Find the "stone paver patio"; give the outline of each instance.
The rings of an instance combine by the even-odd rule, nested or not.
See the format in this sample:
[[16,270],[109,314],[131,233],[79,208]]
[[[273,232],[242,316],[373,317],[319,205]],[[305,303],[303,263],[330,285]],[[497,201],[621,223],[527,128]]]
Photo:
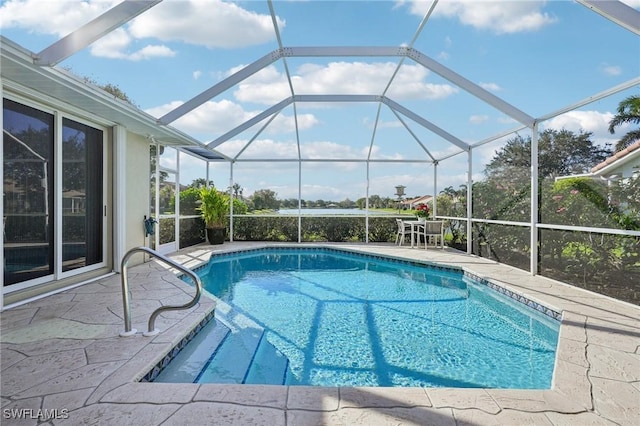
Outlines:
[[[323,387],[145,383],[138,381],[216,306],[206,295],[190,310],[159,315],[156,325],[162,332],[154,337],[142,337],[150,313],[161,304],[186,304],[193,291],[162,264],[151,262],[130,268],[129,280],[132,294],[133,326],[140,332],[132,337],[118,337],[123,328],[123,315],[120,274],[111,276],[3,311],[0,316],[2,425],[52,424],[57,425],[296,425],[389,425],[394,424],[449,425],[640,425],[640,307],[620,302],[480,258],[440,249],[423,250],[384,245],[357,245],[339,244],[342,248],[459,266],[563,313],[553,386],[551,390],[518,390],[419,388],[327,388]],[[191,267],[207,261],[210,250],[223,251],[266,245],[243,243],[227,243],[222,246],[197,246],[170,257]]]

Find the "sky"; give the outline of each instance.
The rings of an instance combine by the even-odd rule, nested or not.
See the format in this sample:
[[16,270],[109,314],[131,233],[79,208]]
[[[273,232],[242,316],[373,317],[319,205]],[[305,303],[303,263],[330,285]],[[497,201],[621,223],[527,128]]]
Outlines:
[[[101,84],[116,84],[141,109],[159,118],[248,65],[279,48],[278,34],[284,47],[349,46],[410,46],[534,118],[547,116],[640,76],[640,37],[573,1],[439,1],[423,26],[432,1],[271,1],[166,0],[57,65]],[[375,102],[310,103],[297,102],[284,108],[272,121],[265,120],[223,142],[215,149],[236,160],[232,181],[228,164],[212,164],[210,178],[221,189],[238,182],[246,196],[260,189],[271,189],[281,198],[322,199],[336,201],[361,198],[368,194],[394,197],[396,185],[403,185],[409,197],[434,193],[434,165],[424,162],[406,163],[397,160],[439,160],[436,192],[448,186],[458,187],[467,181],[468,159],[459,148],[414,121]],[[170,124],[206,145],[273,105],[295,94],[352,94],[383,95],[470,145],[522,127],[518,122],[411,59],[394,57],[292,57],[274,62]],[[113,7],[119,1],[7,0],[0,2],[0,34],[36,53]],[[640,91],[636,86],[543,122],[540,127],[592,132],[592,140],[600,144],[614,143],[629,129],[621,126],[613,136],[606,129],[620,101]],[[483,167],[516,132],[473,149],[472,179],[481,179]],[[205,174],[205,163],[181,153],[181,182],[186,184]],[[173,167],[177,156],[170,149],[162,163]],[[298,158],[298,139],[301,157],[307,159],[299,171],[298,163],[280,160]],[[627,5],[640,11],[640,0],[624,0]],[[274,10],[279,34],[275,32],[269,6]],[[365,158],[375,159],[367,171]],[[531,135],[526,128],[517,134]]]

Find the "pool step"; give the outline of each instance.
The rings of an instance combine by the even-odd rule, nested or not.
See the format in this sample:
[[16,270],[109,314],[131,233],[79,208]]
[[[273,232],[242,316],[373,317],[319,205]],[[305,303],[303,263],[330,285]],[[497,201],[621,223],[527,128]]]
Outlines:
[[193,383],[209,360],[212,354],[225,339],[230,332],[229,328],[216,319],[212,319],[176,356],[161,372],[154,380],[155,382],[176,383]]
[[280,385],[284,384],[288,370],[289,361],[287,357],[268,341],[264,334],[255,353],[255,354],[244,381],[247,384],[267,384]]
[[283,384],[288,370],[288,359],[267,340],[263,328],[247,316],[229,309],[228,305],[220,304],[216,309],[216,320],[227,327],[229,332],[213,353],[209,360],[196,379],[197,383],[218,383]]
[[198,383],[234,383],[238,384],[242,383],[263,333],[262,329],[244,329],[235,332],[231,332],[220,346],[202,373],[197,380]]

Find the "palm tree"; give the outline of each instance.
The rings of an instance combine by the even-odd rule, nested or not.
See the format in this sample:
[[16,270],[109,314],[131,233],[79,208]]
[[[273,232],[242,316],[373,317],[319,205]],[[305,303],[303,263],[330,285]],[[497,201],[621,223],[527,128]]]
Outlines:
[[241,197],[242,198],[243,189],[239,183],[235,183],[232,185],[233,195],[234,193],[234,198],[239,198],[238,196],[240,195],[240,199]]
[[[609,124],[609,132],[614,135],[615,127],[627,123],[640,125],[640,96],[632,95],[620,102],[616,114]],[[616,152],[620,151],[629,146],[637,140],[640,140],[640,128],[629,131],[616,143]]]

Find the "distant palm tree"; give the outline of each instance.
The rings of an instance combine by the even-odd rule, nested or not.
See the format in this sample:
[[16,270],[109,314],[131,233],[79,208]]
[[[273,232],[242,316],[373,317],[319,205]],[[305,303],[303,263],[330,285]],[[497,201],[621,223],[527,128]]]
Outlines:
[[234,198],[239,198],[238,196],[240,195],[240,199],[241,197],[242,198],[243,189],[239,183],[235,183],[232,185],[232,189],[234,194]]
[[[632,95],[620,102],[616,114],[609,124],[609,132],[614,135],[615,127],[627,123],[640,125],[640,96]],[[624,149],[636,141],[640,139],[640,128],[629,131],[616,143],[616,152]]]

